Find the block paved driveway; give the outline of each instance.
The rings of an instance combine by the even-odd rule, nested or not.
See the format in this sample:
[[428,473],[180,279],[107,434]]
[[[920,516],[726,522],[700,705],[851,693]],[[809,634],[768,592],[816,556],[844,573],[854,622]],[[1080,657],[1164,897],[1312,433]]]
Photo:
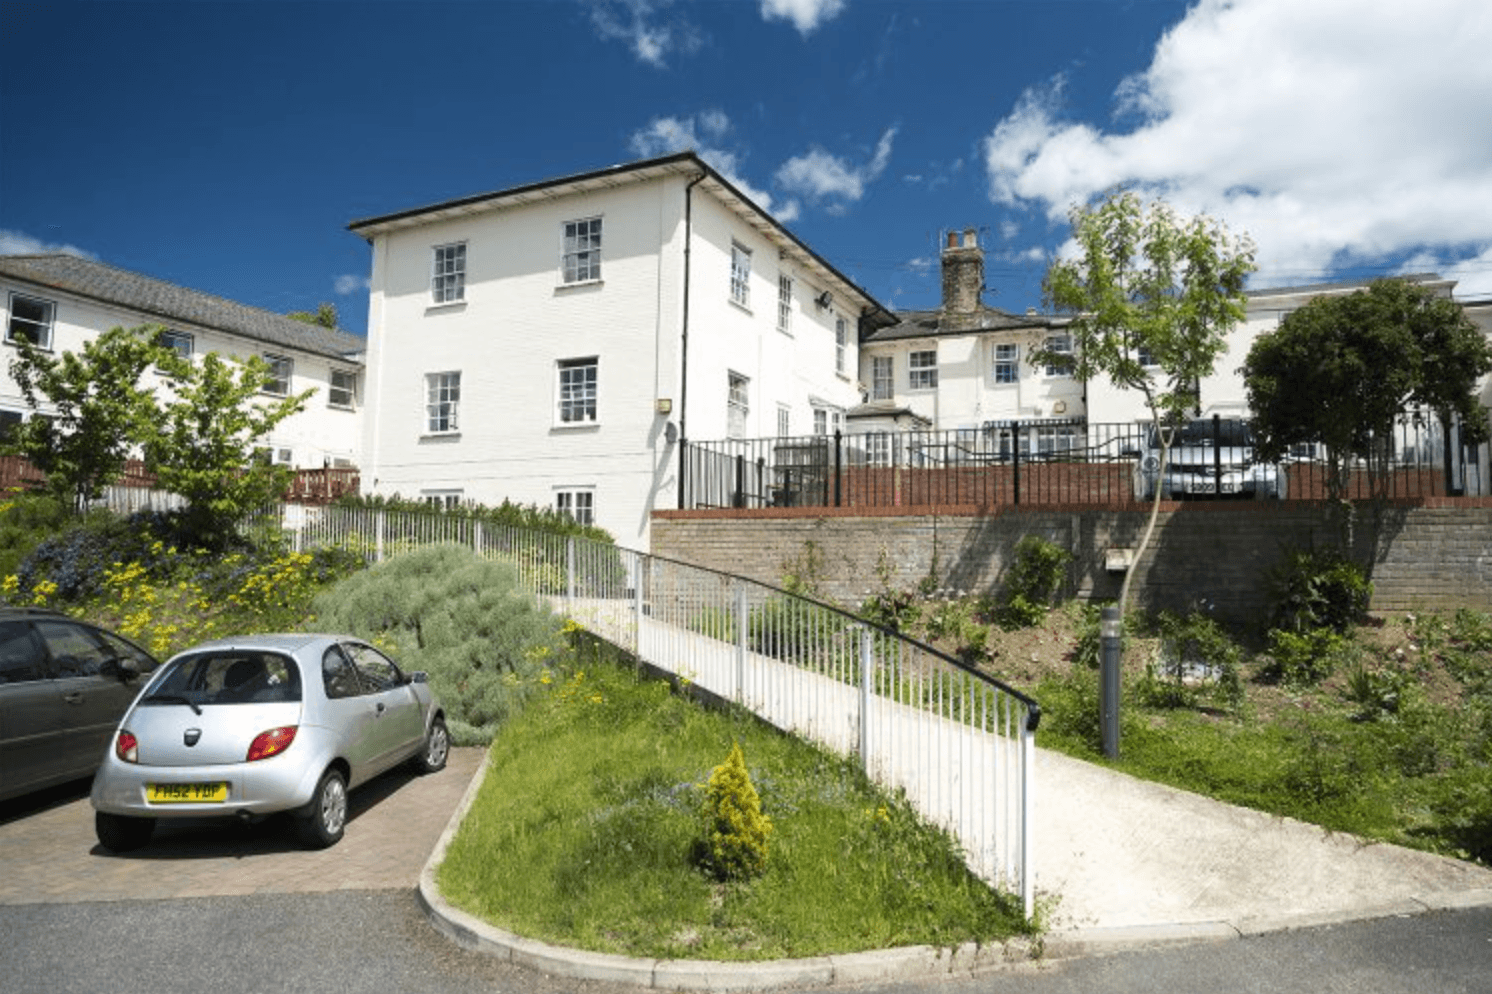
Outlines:
[[280,816],[249,826],[220,821],[160,821],[148,846],[128,854],[113,854],[98,846],[86,782],[0,804],[0,905],[412,888],[481,762],[481,748],[453,748],[446,770],[425,777],[397,769],[351,793],[348,825],[342,842],[321,852],[302,849],[288,817]]

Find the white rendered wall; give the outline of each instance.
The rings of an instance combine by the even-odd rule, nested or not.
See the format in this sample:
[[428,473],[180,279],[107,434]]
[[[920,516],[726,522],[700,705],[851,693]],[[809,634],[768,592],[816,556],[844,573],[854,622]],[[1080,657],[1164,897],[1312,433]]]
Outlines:
[[[676,506],[678,445],[668,440],[669,425],[700,441],[727,437],[730,373],[749,379],[746,438],[776,434],[777,404],[791,405],[792,432],[812,431],[811,397],[848,409],[858,402],[855,316],[847,312],[845,375],[835,373],[834,306],[819,309],[811,300],[823,289],[781,258],[776,248],[700,186],[692,190],[686,389],[679,379],[684,357],[685,177],[671,177],[412,227],[376,236],[370,309],[366,491],[412,497],[458,492],[461,499],[491,505],[507,501],[553,507],[559,490],[590,490],[597,522],[625,545],[646,549],[651,510]],[[557,423],[558,361],[593,356],[598,360],[597,423],[578,427]],[[602,279],[582,286],[563,285],[561,260],[564,223],[602,217]],[[460,431],[449,436],[424,431],[426,374],[461,371]],[[466,298],[456,305],[432,305],[429,286],[435,246],[466,243]],[[749,307],[731,301],[731,242],[752,250]],[[777,331],[778,271],[795,276],[792,334]]]
[[[265,444],[291,450],[295,467],[320,468],[326,462],[342,458],[358,466],[361,448],[361,397],[352,409],[331,407],[329,403],[331,370],[336,369],[362,375],[358,362],[345,362],[287,347],[256,342],[243,337],[178,321],[165,321],[154,315],[16,281],[0,279],[0,307],[6,308],[3,327],[8,327],[11,291],[55,304],[52,343],[54,356],[66,352],[80,353],[86,344],[111,328],[157,325],[193,335],[194,356],[199,358],[209,352],[240,358],[268,353],[292,358],[291,394],[314,388],[304,411],[281,422]],[[6,357],[0,372],[0,409],[26,412],[30,410],[8,370],[16,349],[7,342],[0,346]],[[163,391],[168,390],[170,379],[154,371],[147,373],[144,381]]]

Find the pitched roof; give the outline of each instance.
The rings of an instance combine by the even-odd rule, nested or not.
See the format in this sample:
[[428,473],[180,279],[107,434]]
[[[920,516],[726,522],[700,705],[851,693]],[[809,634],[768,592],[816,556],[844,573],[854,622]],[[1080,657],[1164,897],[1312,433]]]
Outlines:
[[0,255],[0,276],[134,310],[166,324],[180,322],[239,335],[258,342],[338,358],[366,350],[366,341],[359,336],[298,321],[284,316],[79,257],[60,254],[39,255]]
[[1050,315],[1027,314],[1019,315],[989,307],[982,307],[971,314],[952,314],[940,310],[894,312],[895,323],[868,333],[862,340],[863,344],[913,339],[1024,330],[1043,330],[1064,325],[1067,319]]
[[[1246,297],[1257,298],[1303,294],[1328,293],[1338,291],[1364,289],[1385,276],[1376,278],[1287,286],[1250,289],[1244,292]],[[1417,284],[1433,284],[1450,282],[1445,280],[1437,273],[1427,273],[1405,274],[1393,277]]]
[[865,314],[885,320],[889,312],[877,300],[816,253],[693,151],[685,152],[613,166],[603,169],[534,183],[353,221],[347,227],[370,241],[378,235],[413,226],[564,197],[606,190],[670,176],[698,177],[699,184],[769,242],[838,293],[860,297]]

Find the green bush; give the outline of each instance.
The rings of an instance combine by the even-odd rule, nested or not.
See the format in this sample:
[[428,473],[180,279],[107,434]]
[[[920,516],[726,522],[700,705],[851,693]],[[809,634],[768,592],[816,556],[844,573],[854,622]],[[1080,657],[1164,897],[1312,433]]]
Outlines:
[[1243,703],[1244,691],[1239,672],[1241,650],[1214,619],[1194,610],[1183,617],[1163,610],[1156,618],[1156,626],[1160,639],[1159,657],[1149,666],[1140,686],[1142,698],[1147,704],[1158,707],[1194,707],[1205,695],[1231,710]]
[[1035,535],[1026,535],[1016,544],[1014,561],[1007,575],[997,602],[995,617],[1003,629],[1012,630],[1033,626],[1041,623],[1056,594],[1064,582],[1068,565],[1072,559],[1071,554],[1054,543]]
[[0,577],[17,573],[21,563],[42,540],[63,530],[76,521],[65,503],[44,492],[27,492],[10,495],[0,503]]
[[765,870],[769,839],[774,829],[771,820],[762,813],[760,799],[748,772],[739,742],[733,745],[724,763],[714,768],[706,784],[704,806],[704,844],[700,848],[700,860],[704,869],[720,880],[746,880],[759,875]]
[[1273,595],[1271,627],[1294,634],[1322,628],[1341,634],[1365,619],[1373,588],[1364,570],[1332,550],[1291,552],[1271,572],[1269,580]]
[[1329,628],[1318,628],[1297,632],[1275,628],[1269,632],[1269,650],[1261,673],[1266,679],[1297,685],[1315,684],[1331,675],[1350,642],[1346,637]]
[[516,570],[508,564],[481,559],[463,546],[440,543],[397,556],[341,582],[319,595],[313,605],[318,628],[353,633],[388,649],[408,669],[424,669],[446,709],[452,737],[459,744],[485,743],[536,687],[562,643],[560,620],[520,586]]

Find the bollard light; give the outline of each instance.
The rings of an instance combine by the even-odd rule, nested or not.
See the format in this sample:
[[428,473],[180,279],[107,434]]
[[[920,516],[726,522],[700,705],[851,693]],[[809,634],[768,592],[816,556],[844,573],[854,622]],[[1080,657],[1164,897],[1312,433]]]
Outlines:
[[1101,666],[1101,723],[1103,752],[1106,757],[1114,759],[1119,758],[1119,724],[1122,621],[1118,608],[1113,605],[1102,609],[1100,624]]

